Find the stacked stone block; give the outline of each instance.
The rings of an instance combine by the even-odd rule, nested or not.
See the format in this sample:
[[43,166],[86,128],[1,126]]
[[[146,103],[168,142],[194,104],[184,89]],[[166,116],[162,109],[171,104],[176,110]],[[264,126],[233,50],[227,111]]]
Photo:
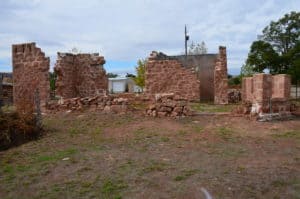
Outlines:
[[64,98],[85,97],[97,95],[107,91],[108,85],[108,79],[105,71],[103,67],[105,63],[104,57],[97,54],[80,54],[62,53],[58,53],[58,59],[54,69],[58,77],[56,82],[57,94]]
[[227,62],[226,47],[220,46],[219,49],[219,53],[218,58],[216,62],[214,74],[214,103],[217,104],[228,104],[228,95],[227,93],[228,89]]
[[170,58],[163,54],[162,53],[152,52],[147,62],[145,76],[145,89],[147,94],[154,95],[158,93],[173,93],[184,98],[188,100],[200,100],[200,82],[197,78],[197,74],[190,68],[185,68],[178,60]]
[[146,110],[146,114],[147,116],[158,117],[175,117],[188,116],[192,115],[192,112],[188,103],[187,100],[175,95],[172,93],[164,93],[162,94],[156,94],[155,97],[155,102],[150,104]]
[[289,98],[290,94],[291,80],[289,75],[282,74],[273,76],[269,74],[256,74],[252,77],[243,78],[242,84],[243,94],[242,93],[243,99],[243,104],[252,104],[251,108],[251,112],[260,114],[261,113],[265,113],[290,112],[290,105]]
[[13,84],[13,88],[14,104],[17,109],[25,106],[29,106],[34,105],[34,94],[38,88],[39,93],[39,97],[41,102],[42,108],[49,99],[49,93],[50,89],[49,80],[49,67],[50,61],[49,57],[45,57],[44,51],[43,53],[40,48],[37,48],[35,43],[27,43],[25,44],[18,44],[12,46]]

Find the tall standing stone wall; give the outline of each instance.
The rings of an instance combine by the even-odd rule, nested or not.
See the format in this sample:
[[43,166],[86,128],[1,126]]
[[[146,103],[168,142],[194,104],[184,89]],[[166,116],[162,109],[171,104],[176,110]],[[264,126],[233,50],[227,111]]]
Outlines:
[[227,94],[228,88],[228,79],[227,66],[227,62],[226,47],[220,46],[219,49],[219,54],[215,65],[214,78],[214,103],[217,104],[228,104],[228,92]]
[[103,66],[105,63],[104,57],[97,54],[80,54],[62,53],[58,53],[58,59],[54,69],[57,74],[57,78],[56,85],[57,90],[56,93],[64,98],[83,97],[93,96],[107,91],[108,87],[108,78],[104,69]]
[[190,68],[183,67],[183,65],[177,60],[169,57],[161,53],[153,52],[150,56],[147,63],[146,67],[145,78],[145,90],[147,94],[154,95],[158,93],[173,93],[176,95],[180,96],[189,100],[200,100],[200,82],[197,77],[197,74]]
[[45,57],[44,51],[43,53],[40,48],[37,48],[35,43],[27,43],[25,44],[18,44],[12,46],[12,54],[13,76],[13,88],[14,104],[17,109],[23,107],[26,103],[26,106],[30,105],[34,105],[34,93],[38,88],[40,101],[42,106],[49,100],[49,93],[50,89],[49,80],[49,67],[50,61],[49,57]]
[[280,112],[282,111],[289,112],[290,106],[289,100],[291,84],[291,80],[289,75],[282,74],[273,76],[269,74],[256,74],[252,77],[243,78],[242,83],[242,97],[243,103],[252,103],[252,113],[269,113],[270,111],[275,112]]

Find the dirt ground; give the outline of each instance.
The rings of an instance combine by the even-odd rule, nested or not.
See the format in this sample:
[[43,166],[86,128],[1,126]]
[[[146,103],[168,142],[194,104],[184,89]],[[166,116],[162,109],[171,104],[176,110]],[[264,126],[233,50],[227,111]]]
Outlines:
[[62,113],[43,117],[47,134],[40,139],[0,153],[0,199],[13,198],[54,198],[130,198],[158,198],[199,199],[204,198],[200,188],[205,188],[215,199],[272,198],[300,198],[300,119],[285,121],[265,123],[257,122],[244,117],[218,116],[201,116],[178,119],[141,117],[134,115],[110,115],[84,112],[86,113]]

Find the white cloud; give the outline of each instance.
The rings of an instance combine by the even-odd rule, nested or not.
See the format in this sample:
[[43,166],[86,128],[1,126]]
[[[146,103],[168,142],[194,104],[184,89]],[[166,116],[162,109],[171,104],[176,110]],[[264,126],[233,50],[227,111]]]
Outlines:
[[56,51],[68,51],[74,46],[85,52],[99,52],[104,55],[107,60],[115,60],[134,61],[149,55],[152,50],[160,50],[168,54],[177,54],[183,51],[183,32],[184,24],[188,24],[189,34],[195,42],[205,41],[210,52],[217,53],[219,45],[226,45],[228,50],[228,66],[236,68],[242,65],[252,42],[265,26],[272,20],[276,20],[288,12],[300,7],[300,0],[289,0],[285,1],[275,0],[264,1],[260,0],[250,1],[228,0],[211,2],[196,0],[183,1],[177,0],[130,0],[126,1],[116,0],[89,0],[85,1],[75,0],[11,0],[0,2],[0,59],[10,60],[10,44],[34,41],[45,51],[46,55],[56,58]]

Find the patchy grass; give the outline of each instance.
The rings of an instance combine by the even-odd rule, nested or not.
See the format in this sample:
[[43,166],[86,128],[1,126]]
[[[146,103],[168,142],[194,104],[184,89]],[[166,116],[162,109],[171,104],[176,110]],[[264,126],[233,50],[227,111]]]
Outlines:
[[238,105],[227,104],[229,105],[217,105],[209,103],[192,103],[191,106],[193,110],[200,112],[216,113],[225,112],[230,112]]
[[106,179],[103,184],[101,188],[101,191],[105,198],[110,198],[119,199],[123,198],[121,196],[121,191],[129,186],[122,180],[108,179]]
[[[299,159],[300,150],[297,136],[300,128],[300,121],[288,121],[272,123],[260,123],[243,118],[211,117],[197,117],[197,123],[194,118],[185,118],[177,120],[136,117],[132,115],[108,115],[84,112],[79,114],[61,114],[44,116],[44,125],[47,133],[40,139],[9,150],[0,152],[0,198],[43,198],[47,199],[56,198],[102,198],[106,199],[125,198],[193,198],[201,185],[207,188],[214,198],[275,198],[279,196],[283,198],[296,198],[300,185],[296,178]],[[275,132],[269,129],[277,129]]]
[[143,168],[141,173],[139,174],[143,174],[153,172],[160,172],[164,171],[167,167],[168,165],[167,163],[153,160],[151,160],[149,164],[150,165],[148,165]]
[[181,181],[185,180],[191,176],[199,172],[199,170],[197,169],[194,169],[190,170],[183,170],[180,175],[177,176],[173,179],[176,181]]
[[224,127],[219,127],[217,130],[218,135],[222,138],[222,139],[227,141],[232,140],[234,139],[234,135],[235,133],[233,129],[232,128]]
[[293,131],[288,131],[283,133],[279,133],[279,132],[275,134],[272,134],[273,137],[278,138],[291,138],[299,140],[300,138],[300,131],[298,130],[291,130]]
[[64,158],[69,158],[74,155],[78,153],[79,151],[77,149],[71,148],[72,149],[68,149],[61,151],[59,151],[49,155],[42,155],[38,156],[35,158],[35,162],[39,163],[48,162],[53,162],[61,160]]

